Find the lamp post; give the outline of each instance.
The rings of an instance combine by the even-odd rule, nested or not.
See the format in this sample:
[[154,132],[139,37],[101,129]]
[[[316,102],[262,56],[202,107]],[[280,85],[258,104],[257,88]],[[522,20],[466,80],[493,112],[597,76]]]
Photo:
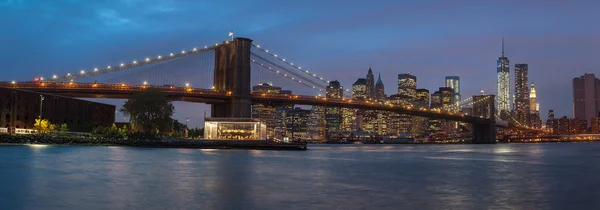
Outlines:
[[44,96],[42,95],[40,95],[40,109],[39,114],[40,112],[39,117],[40,121],[42,118],[42,109],[44,98]]

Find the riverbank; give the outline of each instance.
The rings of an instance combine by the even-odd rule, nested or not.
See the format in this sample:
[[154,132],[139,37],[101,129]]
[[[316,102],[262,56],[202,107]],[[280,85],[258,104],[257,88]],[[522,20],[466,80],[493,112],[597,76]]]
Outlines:
[[198,140],[176,139],[147,140],[145,139],[119,139],[98,137],[76,136],[59,136],[19,135],[14,135],[0,134],[0,144],[14,145],[18,144],[22,145],[29,144],[56,145],[81,146],[124,146],[135,147],[158,148],[182,148],[205,149],[240,149],[244,150],[248,149],[253,150],[307,150],[307,143],[277,143],[265,140],[248,140],[244,141],[230,140]]

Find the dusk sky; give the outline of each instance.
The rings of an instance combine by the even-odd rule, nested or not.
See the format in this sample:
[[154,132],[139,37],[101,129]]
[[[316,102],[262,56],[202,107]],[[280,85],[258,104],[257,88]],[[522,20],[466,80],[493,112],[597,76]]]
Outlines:
[[[287,57],[330,80],[338,79],[344,87],[349,87],[359,77],[364,77],[371,63],[375,74],[381,73],[388,95],[396,93],[398,73],[410,73],[417,76],[417,87],[432,90],[444,85],[445,75],[460,75],[463,99],[478,93],[482,89],[487,93],[496,94],[496,62],[501,52],[501,38],[505,37],[506,47],[505,52],[511,63],[511,83],[514,81],[514,63],[529,63],[529,81],[535,83],[541,108],[541,115],[544,121],[549,109],[554,109],[557,116],[572,116],[572,79],[589,72],[600,76],[600,1],[533,0],[529,1],[510,0],[500,1],[433,0],[407,1],[305,0],[301,1],[267,0],[244,1],[222,0],[207,1],[194,0],[0,0],[0,62],[1,80],[28,80],[41,75],[63,74],[95,66],[102,66],[216,43],[226,39],[229,31],[234,30],[236,36],[252,38],[255,43]],[[208,107],[202,104],[176,103],[175,117],[182,120],[189,116],[191,127],[201,126],[202,111]],[[120,107],[120,100],[107,100]],[[511,95],[515,87],[511,84]]]

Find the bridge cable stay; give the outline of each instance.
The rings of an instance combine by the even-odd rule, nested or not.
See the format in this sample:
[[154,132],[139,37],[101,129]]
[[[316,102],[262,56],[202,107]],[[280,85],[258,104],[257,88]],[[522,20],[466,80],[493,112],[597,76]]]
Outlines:
[[322,84],[319,84],[319,83],[307,78],[306,77],[299,74],[290,70],[267,59],[254,53],[251,53],[251,55],[255,57],[255,58],[263,61],[286,72],[296,77],[306,81],[312,84],[316,87],[318,87],[322,90],[327,88]]
[[[257,68],[265,69],[269,71],[273,74],[278,75],[277,78],[286,78],[287,81],[292,81],[303,86],[310,88],[321,93],[323,92],[323,89],[317,86],[311,85],[306,82],[303,82],[301,79],[292,77],[291,75],[288,75],[281,71],[276,68],[269,66],[254,59],[252,61],[254,65]],[[265,82],[268,82],[267,81],[263,73],[261,73],[265,71],[253,71],[252,76],[254,81],[255,80],[260,80],[259,84],[260,83]],[[271,80],[273,81],[276,79],[272,78]],[[288,88],[287,85],[286,88]],[[256,68],[251,68],[254,69]]]
[[214,46],[206,46],[202,49],[194,48],[189,51],[181,51],[181,53],[171,53],[164,56],[160,55],[154,58],[148,57],[139,61],[135,60],[130,63],[121,63],[117,65],[110,65],[103,69],[95,68],[91,71],[87,71],[83,69],[76,73],[68,73],[64,76],[60,76],[54,75],[48,79],[48,81],[65,82],[87,77],[116,72],[138,67],[144,66],[171,60],[177,59],[191,55],[214,50]]
[[100,81],[106,83],[141,84],[146,83],[150,85],[166,85],[183,87],[184,86],[189,86],[198,88],[211,89],[213,84],[214,66],[214,52],[210,52],[200,53],[193,55],[179,58],[179,59],[167,61],[155,64],[120,72],[114,73],[108,78]]
[[[264,48],[259,45],[253,44],[252,46],[256,49],[257,49],[265,53],[271,57],[276,59],[281,62],[282,62],[296,70],[301,72],[301,73],[309,76],[310,77],[314,78],[318,81],[328,86],[330,81],[316,75],[316,73],[312,72],[312,73],[307,69],[305,69],[298,65],[293,65],[295,64],[278,55],[269,51],[269,50]],[[349,93],[347,94],[352,95],[353,92],[348,89],[344,89],[344,92]]]
[[274,54],[265,49],[262,48],[258,45],[253,44],[252,46],[257,49],[284,63],[303,73],[318,80],[318,81],[322,82],[326,85],[328,85],[329,81],[324,80],[322,77],[319,77],[314,73],[311,74],[309,70],[307,69],[302,69],[302,67],[297,65],[295,65],[291,62],[288,61],[284,58],[282,58],[276,54]]

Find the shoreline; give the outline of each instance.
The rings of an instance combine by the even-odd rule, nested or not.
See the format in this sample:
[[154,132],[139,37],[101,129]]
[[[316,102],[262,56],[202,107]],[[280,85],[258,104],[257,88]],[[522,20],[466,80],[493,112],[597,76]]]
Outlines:
[[228,149],[251,150],[307,150],[307,143],[277,143],[265,140],[194,140],[180,139],[158,140],[130,139],[119,139],[95,137],[67,136],[38,136],[0,135],[0,145],[6,146],[15,145],[45,145],[68,146],[121,146],[145,148],[181,148],[204,149]]

